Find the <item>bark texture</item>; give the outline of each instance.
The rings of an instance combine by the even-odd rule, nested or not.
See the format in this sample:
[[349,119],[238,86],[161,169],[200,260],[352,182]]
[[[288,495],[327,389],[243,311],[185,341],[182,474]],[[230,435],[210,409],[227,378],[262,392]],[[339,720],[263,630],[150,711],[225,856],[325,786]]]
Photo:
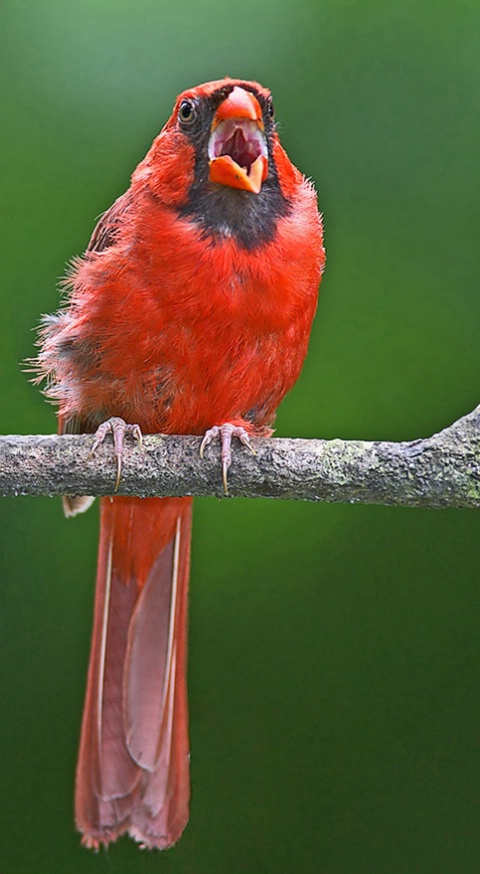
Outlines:
[[[233,461],[229,473],[229,495],[236,496],[431,507],[480,508],[480,411],[479,407],[434,436],[406,442],[282,439],[254,439],[256,456],[237,442],[233,447]],[[88,458],[94,437],[89,435],[41,436],[0,436],[0,495],[109,495],[114,489],[116,470],[110,436],[92,458]],[[143,450],[127,439],[119,494],[144,496],[223,495],[219,445],[209,446],[202,461],[199,456],[200,437],[151,435],[144,438]]]

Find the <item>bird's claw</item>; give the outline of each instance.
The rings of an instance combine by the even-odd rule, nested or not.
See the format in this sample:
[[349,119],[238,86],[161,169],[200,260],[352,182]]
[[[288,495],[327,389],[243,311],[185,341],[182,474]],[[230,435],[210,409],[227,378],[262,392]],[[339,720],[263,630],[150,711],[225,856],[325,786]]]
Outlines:
[[87,457],[89,460],[104,441],[107,434],[111,433],[113,437],[114,447],[114,452],[116,460],[117,470],[114,492],[117,492],[120,483],[125,435],[132,435],[134,439],[138,441],[141,450],[143,447],[142,432],[138,424],[127,424],[121,417],[111,417],[100,425],[95,433],[92,447]]
[[241,426],[237,426],[227,422],[220,426],[216,425],[206,431],[200,446],[200,457],[203,458],[205,449],[214,439],[220,438],[221,444],[222,479],[225,495],[228,495],[228,470],[231,464],[231,448],[232,438],[235,437],[255,455],[257,454],[251,442],[250,436],[246,429]]

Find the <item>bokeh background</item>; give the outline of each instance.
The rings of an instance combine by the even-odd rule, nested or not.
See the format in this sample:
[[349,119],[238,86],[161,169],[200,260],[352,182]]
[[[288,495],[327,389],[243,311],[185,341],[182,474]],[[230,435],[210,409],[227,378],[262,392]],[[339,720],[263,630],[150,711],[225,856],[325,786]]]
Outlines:
[[[194,529],[189,670],[193,793],[191,821],[180,844],[163,855],[143,853],[127,838],[96,856],[81,848],[72,824],[73,781],[89,644],[97,529],[96,510],[73,522],[63,519],[59,500],[18,498],[0,504],[1,693],[0,874],[126,872],[389,874],[476,874],[480,869],[479,546],[480,516],[472,511],[441,511],[237,500],[197,500]],[[169,114],[176,94],[186,87],[227,74],[258,79],[273,89],[283,142],[294,161],[316,181],[325,218],[328,265],[309,354],[301,380],[278,414],[278,436],[409,439],[435,432],[480,403],[479,285],[480,7],[475,0],[230,0],[41,0],[1,0],[2,195],[0,361],[1,432],[9,433],[54,432],[54,414],[21,370],[20,361],[33,352],[33,325],[59,302],[56,284],[71,256],[84,250],[96,218],[127,186],[130,173]]]

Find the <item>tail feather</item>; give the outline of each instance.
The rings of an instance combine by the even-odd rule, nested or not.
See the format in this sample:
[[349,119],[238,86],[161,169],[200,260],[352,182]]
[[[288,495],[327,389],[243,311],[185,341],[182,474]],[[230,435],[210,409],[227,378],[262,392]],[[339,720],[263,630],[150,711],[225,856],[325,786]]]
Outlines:
[[88,846],[99,847],[127,831],[146,846],[164,848],[178,841],[188,819],[189,797],[189,756],[186,687],[186,628],[192,499],[146,499],[114,498],[113,502],[102,499],[100,541],[93,636],[76,782],[76,821]]

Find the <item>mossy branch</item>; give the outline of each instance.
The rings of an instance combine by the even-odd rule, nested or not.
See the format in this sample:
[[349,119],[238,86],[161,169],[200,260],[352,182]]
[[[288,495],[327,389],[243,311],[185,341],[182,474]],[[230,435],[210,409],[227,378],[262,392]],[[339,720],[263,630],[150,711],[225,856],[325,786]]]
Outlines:
[[[282,439],[254,439],[255,456],[238,443],[233,446],[233,462],[229,472],[229,494],[235,496],[431,507],[480,508],[480,409],[479,405],[474,411],[432,437],[406,442]],[[93,438],[89,435],[47,436],[0,436],[0,495],[110,495],[114,487],[116,471],[110,437],[89,459]],[[218,444],[208,447],[203,460],[199,457],[200,437],[151,435],[144,438],[143,451],[132,440],[127,442],[118,494],[143,496],[223,495]]]

